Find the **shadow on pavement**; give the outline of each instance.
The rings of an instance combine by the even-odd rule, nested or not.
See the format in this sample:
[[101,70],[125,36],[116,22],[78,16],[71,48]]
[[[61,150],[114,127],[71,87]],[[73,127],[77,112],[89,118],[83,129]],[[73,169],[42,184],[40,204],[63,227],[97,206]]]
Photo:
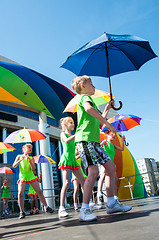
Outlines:
[[89,222],[79,222],[79,220],[78,219],[74,220],[70,220],[68,221],[66,220],[60,223],[64,227],[69,227],[78,226],[79,224],[82,225],[99,224],[106,223],[110,223],[122,221],[132,219],[144,217],[148,216],[153,212],[159,211],[159,209],[155,209],[153,210],[133,212],[123,213],[119,213],[110,215],[106,215],[108,214],[98,216],[98,220],[97,221]]
[[[17,221],[17,219],[15,223],[9,222],[6,221],[2,226],[1,224],[0,228],[5,228],[5,232],[0,234],[0,238],[7,239],[9,238],[16,239],[27,236],[27,234],[33,235],[35,234],[46,233],[46,237],[47,236],[47,232],[53,230],[60,229],[60,231],[64,231],[63,227],[65,228],[88,225],[92,225],[97,224],[95,225],[103,224],[112,223],[130,220],[147,217],[152,213],[155,212],[159,212],[159,208],[155,208],[153,209],[143,210],[139,211],[133,210],[129,212],[125,213],[118,213],[109,215],[102,211],[97,212],[94,214],[98,215],[98,220],[93,222],[79,222],[78,217],[78,213],[73,215],[73,218],[72,218],[61,220],[58,219],[57,216],[52,215],[52,216],[48,218],[38,219],[24,218],[26,219]],[[141,205],[147,203],[143,201],[144,202],[140,202]],[[136,201],[136,206],[137,208],[138,204]],[[156,206],[158,207],[158,202]],[[149,202],[149,204],[153,204],[151,203]]]
[[25,234],[30,233],[34,234],[35,233],[45,232],[46,231],[56,229],[60,227],[60,224],[55,224],[54,226],[46,227],[48,228],[44,227],[37,227],[25,229],[22,229],[18,231],[16,230],[17,231],[12,231],[6,232],[2,234],[0,234],[0,240],[1,238],[5,239],[5,238],[7,239],[12,237],[13,239],[13,236],[16,240],[16,238],[18,239],[20,235],[21,237],[22,233],[25,237]]
[[[31,221],[29,220],[27,221],[19,220],[19,222],[12,224],[6,225],[5,223],[5,226],[1,225],[0,228],[13,228],[32,225],[46,224],[52,222],[58,221],[60,219],[53,217],[48,219],[32,220]],[[27,220],[27,218],[23,219],[26,220]]]

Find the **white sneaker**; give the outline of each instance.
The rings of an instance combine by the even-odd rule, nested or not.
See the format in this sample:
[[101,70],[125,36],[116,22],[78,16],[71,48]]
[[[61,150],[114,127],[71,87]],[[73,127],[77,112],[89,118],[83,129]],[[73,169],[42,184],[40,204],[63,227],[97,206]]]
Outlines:
[[59,210],[58,214],[59,218],[65,218],[69,216],[69,215],[66,211],[65,209],[61,209],[63,210]]
[[117,199],[116,202],[122,207],[126,209],[128,210],[126,211],[130,211],[132,208],[132,206],[125,205],[123,204]]
[[116,202],[112,208],[110,208],[107,206],[106,205],[106,210],[107,214],[109,214],[119,212],[126,212],[131,210],[132,208],[132,206],[129,206],[122,204],[118,201],[116,201]]
[[95,203],[90,201],[89,204],[89,208],[92,208],[95,204]]
[[98,219],[97,218],[93,213],[92,215],[92,211],[88,208],[85,209],[80,211],[79,216],[79,220],[82,221],[87,221],[85,222],[89,221],[93,221]]
[[74,210],[77,211],[78,211],[78,206],[74,206]]
[[92,210],[97,210],[102,209],[102,205],[96,204],[92,207],[93,208],[90,210],[94,211]]

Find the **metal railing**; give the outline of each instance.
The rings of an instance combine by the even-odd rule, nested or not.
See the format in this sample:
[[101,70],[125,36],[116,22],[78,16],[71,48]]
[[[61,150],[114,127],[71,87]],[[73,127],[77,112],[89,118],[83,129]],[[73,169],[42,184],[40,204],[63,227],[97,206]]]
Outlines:
[[[127,188],[129,188],[131,198],[129,199],[126,198],[124,199],[121,200],[129,200],[134,199],[133,193],[133,189],[131,189],[135,186],[142,185],[150,184],[150,186],[154,185],[154,190],[152,191],[155,195],[155,193],[157,189],[157,182],[156,175],[153,174],[156,173],[157,173],[159,177],[159,173],[155,171],[156,172],[147,172],[140,174],[133,175],[129,176],[125,176],[125,177],[118,178],[118,182],[119,181],[127,179],[128,184],[120,187],[118,187],[118,189]],[[148,173],[149,175],[150,173],[152,180],[154,175],[155,177],[156,182],[152,181],[150,181],[144,182],[143,179],[143,175],[147,175]],[[142,180],[142,182],[140,183],[135,184],[131,184],[131,178],[138,177],[136,176],[141,176]],[[93,191],[93,198],[95,199],[95,196],[94,195],[96,195],[97,191]],[[102,190],[103,194],[106,196],[107,196],[106,191],[107,190]],[[134,197],[137,198],[139,197]],[[156,189],[155,187],[156,185]]]
[[[153,181],[150,181],[146,182],[142,181],[141,183],[135,184],[131,184],[131,178],[138,177],[136,176],[141,176],[143,178],[142,176],[148,174],[152,175],[152,172],[146,172],[146,173],[134,175],[128,176],[127,176],[117,179],[121,181],[126,179],[128,180],[126,180],[128,184],[125,185],[118,188],[118,189],[125,188],[129,188],[131,198],[129,199],[126,198],[121,200],[129,200],[134,199],[133,192],[133,187],[138,185],[153,184]],[[52,192],[53,189],[55,191],[53,192],[58,192],[58,194],[47,196],[46,199],[49,198],[51,198],[55,203],[55,207],[57,207],[59,206],[60,194],[60,188],[56,188],[52,189],[43,189],[43,192],[48,191]],[[8,201],[12,202],[12,206],[13,205],[15,204],[13,203],[18,201],[17,199],[18,191],[10,191],[10,196],[12,196],[10,200]],[[67,198],[70,197],[73,199],[73,188],[69,188],[67,192]],[[24,196],[25,194],[25,198],[24,200],[25,202],[30,200],[30,198],[27,194],[27,190],[26,189]],[[93,191],[93,200],[95,201],[96,196],[97,192],[98,191]],[[105,190],[101,192],[106,196],[106,190]],[[1,202],[3,201],[2,199]],[[2,206],[1,207],[2,209]]]

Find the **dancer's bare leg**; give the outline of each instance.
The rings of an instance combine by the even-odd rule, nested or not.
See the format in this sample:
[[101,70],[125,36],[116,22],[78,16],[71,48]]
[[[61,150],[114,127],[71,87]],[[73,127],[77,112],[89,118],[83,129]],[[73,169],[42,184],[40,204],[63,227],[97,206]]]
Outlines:
[[24,213],[24,193],[26,185],[26,183],[24,182],[19,182],[18,187],[18,202],[20,210],[21,213],[23,211]]

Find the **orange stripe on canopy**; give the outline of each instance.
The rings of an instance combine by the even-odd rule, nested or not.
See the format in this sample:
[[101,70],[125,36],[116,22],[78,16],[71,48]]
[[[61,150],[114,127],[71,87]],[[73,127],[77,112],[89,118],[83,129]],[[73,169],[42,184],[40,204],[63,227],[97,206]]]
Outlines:
[[24,103],[15,97],[7,91],[1,87],[0,88],[0,94],[1,92],[0,97],[0,101],[7,101],[12,102],[16,102],[26,105]]

